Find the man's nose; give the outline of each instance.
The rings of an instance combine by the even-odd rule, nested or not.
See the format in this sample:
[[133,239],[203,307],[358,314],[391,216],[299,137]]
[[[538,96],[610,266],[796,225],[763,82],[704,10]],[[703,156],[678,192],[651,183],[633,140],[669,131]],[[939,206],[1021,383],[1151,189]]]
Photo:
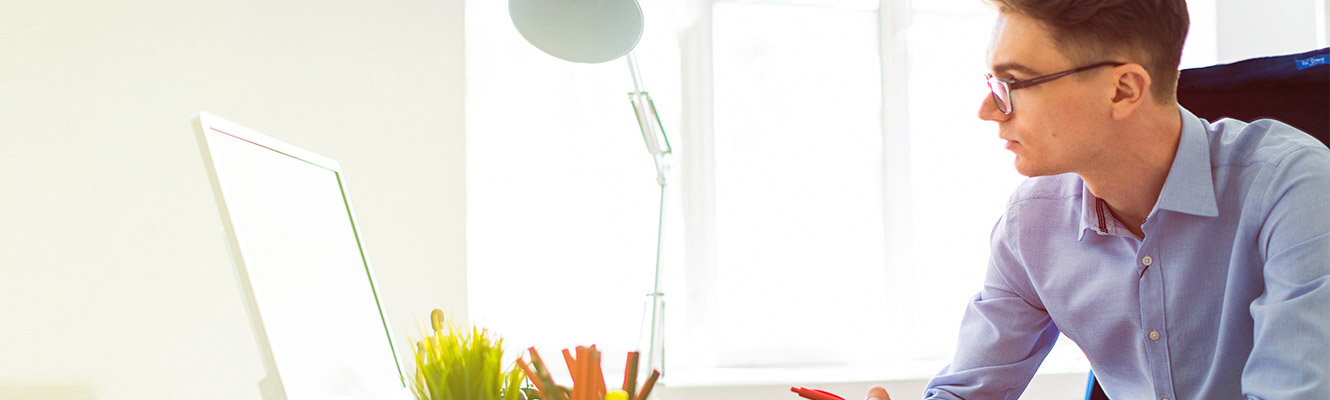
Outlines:
[[1009,119],[1009,115],[1005,114],[999,110],[991,93],[989,93],[984,97],[978,112],[978,117],[982,120],[997,122],[1001,122]]

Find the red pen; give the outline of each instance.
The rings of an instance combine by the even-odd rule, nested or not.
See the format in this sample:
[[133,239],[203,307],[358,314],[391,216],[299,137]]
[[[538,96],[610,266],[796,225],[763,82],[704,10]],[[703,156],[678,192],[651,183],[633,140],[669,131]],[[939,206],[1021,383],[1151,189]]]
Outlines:
[[844,400],[844,398],[825,391],[800,387],[791,387],[791,391],[806,399],[817,400]]

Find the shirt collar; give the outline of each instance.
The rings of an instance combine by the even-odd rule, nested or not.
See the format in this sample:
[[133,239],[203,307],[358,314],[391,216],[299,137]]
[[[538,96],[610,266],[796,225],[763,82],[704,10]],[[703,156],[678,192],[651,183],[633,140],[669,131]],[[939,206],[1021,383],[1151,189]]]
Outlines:
[[[1208,132],[1201,120],[1189,111],[1179,106],[1182,123],[1180,139],[1176,154],[1158,200],[1150,215],[1152,219],[1156,212],[1161,209],[1209,217],[1218,216],[1211,168]],[[1102,235],[1113,234],[1114,221],[1106,204],[1092,194],[1082,181],[1078,180],[1081,187],[1081,216],[1078,240],[1083,239],[1087,230],[1092,230]]]
[[1081,203],[1082,207],[1078,241],[1083,239],[1087,231],[1093,231],[1100,235],[1106,235],[1110,234],[1111,225],[1108,210],[1101,200],[1094,196],[1078,177],[1077,182],[1080,186],[1081,193]]
[[1211,154],[1209,144],[1208,131],[1201,120],[1189,111],[1179,106],[1182,122],[1181,137],[1175,157],[1155,208],[1208,217],[1218,216],[1217,205],[1210,158]]

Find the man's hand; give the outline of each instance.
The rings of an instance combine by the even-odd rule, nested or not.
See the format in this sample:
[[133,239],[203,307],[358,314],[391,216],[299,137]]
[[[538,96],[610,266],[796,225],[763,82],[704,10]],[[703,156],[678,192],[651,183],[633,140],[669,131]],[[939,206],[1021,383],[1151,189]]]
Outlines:
[[890,400],[890,397],[887,392],[883,387],[879,386],[874,387],[870,388],[866,400]]

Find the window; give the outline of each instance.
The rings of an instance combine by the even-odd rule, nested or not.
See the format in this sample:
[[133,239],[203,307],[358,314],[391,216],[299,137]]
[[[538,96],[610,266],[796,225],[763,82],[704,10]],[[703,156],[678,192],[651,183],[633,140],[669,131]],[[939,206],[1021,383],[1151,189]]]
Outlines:
[[[667,349],[672,373],[733,367],[837,367],[868,371],[864,379],[924,378],[951,359],[964,306],[980,287],[987,266],[989,234],[1015,187],[1024,179],[1015,172],[993,125],[974,116],[988,94],[982,75],[995,11],[978,0],[643,0],[648,30],[636,53],[676,153],[667,244]],[[643,147],[625,93],[632,89],[626,63],[572,64],[545,55],[524,42],[509,23],[503,2],[467,3],[468,259],[472,317],[521,346],[561,348],[594,342],[609,351],[625,351],[643,344],[641,317],[651,282],[658,198],[653,166]],[[1195,0],[1184,67],[1214,64],[1214,1]],[[1083,371],[1088,367],[1075,344],[1063,338],[1044,364],[1044,371]]]
[[715,366],[749,366],[842,364],[883,358],[876,340],[887,326],[883,318],[866,317],[886,313],[884,256],[881,105],[876,2],[805,4],[750,2],[716,2],[713,8],[714,121],[716,265],[715,304],[710,307],[715,329],[704,346],[712,349]]

